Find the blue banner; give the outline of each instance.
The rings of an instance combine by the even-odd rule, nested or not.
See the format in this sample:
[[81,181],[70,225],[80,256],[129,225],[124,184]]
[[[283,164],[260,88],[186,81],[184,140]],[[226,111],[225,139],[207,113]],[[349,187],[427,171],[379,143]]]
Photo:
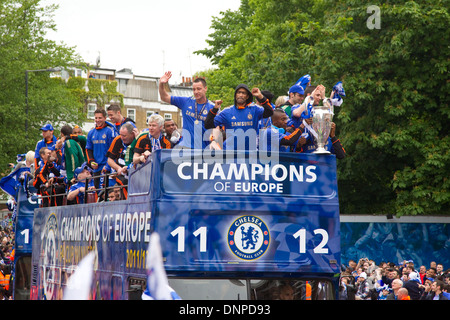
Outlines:
[[413,260],[417,271],[421,265],[429,266],[431,261],[442,263],[445,267],[450,265],[450,257],[448,245],[450,242],[450,223],[403,223],[381,222],[341,222],[342,263],[347,265],[350,259],[357,261],[362,258],[367,258],[373,260],[378,264],[382,262],[392,262],[396,264],[402,264],[404,260],[408,261]]
[[11,196],[17,201],[17,195],[18,191],[22,185],[19,179],[23,173],[28,172],[30,172],[30,168],[26,167],[22,167],[18,169],[17,169],[12,172],[7,176],[2,178],[0,181],[0,188]]
[[34,209],[39,206],[35,188],[31,187],[32,188],[19,187],[17,195],[17,206],[16,229],[15,245],[16,255],[19,256],[23,254],[31,254],[32,250],[32,233],[34,214]]
[[226,156],[200,157],[196,151],[190,157],[185,157],[182,162],[162,153],[160,167],[161,197],[156,200],[155,229],[160,235],[163,243],[163,255],[167,257],[165,268],[173,272],[192,271],[233,272],[239,271],[252,272],[296,272],[327,273],[339,272],[340,255],[339,208],[337,193],[336,166],[335,157],[284,153],[278,153],[277,162],[268,164],[254,156],[242,152],[241,161],[229,161]]

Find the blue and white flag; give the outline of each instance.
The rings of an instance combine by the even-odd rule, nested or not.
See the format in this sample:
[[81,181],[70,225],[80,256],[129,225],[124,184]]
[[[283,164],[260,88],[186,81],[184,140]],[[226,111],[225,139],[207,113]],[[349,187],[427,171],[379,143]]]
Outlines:
[[153,232],[150,237],[150,239],[146,263],[147,267],[147,286],[142,295],[142,300],[182,300],[169,285],[166,273],[163,264],[161,247],[160,246],[160,239],[159,234]]
[[303,87],[304,90],[309,84],[311,80],[311,76],[308,74],[305,75],[298,79],[298,82],[297,80],[296,85],[299,85]]
[[25,172],[30,172],[30,168],[28,167],[22,167],[12,172],[7,176],[2,178],[0,181],[0,188],[5,192],[11,196],[17,201],[17,196],[18,190],[20,187],[21,183],[19,180],[20,176]]
[[91,289],[91,287],[94,271],[94,267],[95,253],[91,252],[82,259],[74,273],[70,277],[68,280],[67,286],[64,291],[63,300],[88,300]]
[[334,98],[337,98],[339,100],[346,96],[345,93],[345,91],[343,87],[343,83],[340,81],[334,85],[332,90],[334,91]]

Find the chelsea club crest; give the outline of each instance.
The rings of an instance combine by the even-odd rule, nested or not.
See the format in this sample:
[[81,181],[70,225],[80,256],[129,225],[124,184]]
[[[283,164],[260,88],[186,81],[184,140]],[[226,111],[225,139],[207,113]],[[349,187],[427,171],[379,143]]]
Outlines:
[[44,293],[47,299],[52,299],[56,293],[56,284],[60,276],[59,276],[54,267],[56,263],[58,252],[59,245],[57,241],[58,237],[58,225],[56,215],[57,214],[53,213],[48,217],[45,227],[41,236],[41,256],[43,265],[46,266],[43,270],[43,279]]
[[227,240],[230,250],[239,258],[245,260],[252,260],[260,258],[268,249],[270,241],[270,234],[267,225],[258,217],[248,215],[250,216],[243,216],[235,220],[231,225],[228,231]]

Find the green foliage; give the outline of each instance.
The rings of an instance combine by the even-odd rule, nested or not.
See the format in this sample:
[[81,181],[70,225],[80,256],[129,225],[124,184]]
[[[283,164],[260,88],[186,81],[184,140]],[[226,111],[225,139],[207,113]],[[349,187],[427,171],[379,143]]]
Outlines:
[[42,7],[39,0],[2,0],[0,4],[0,115],[0,174],[5,173],[8,162],[14,162],[17,154],[26,152],[35,148],[36,143],[41,137],[39,128],[47,122],[51,122],[55,128],[59,128],[64,123],[80,123],[83,119],[81,104],[77,96],[72,94],[69,86],[59,78],[50,77],[51,72],[28,72],[28,133],[25,132],[26,109],[25,96],[25,70],[45,70],[49,68],[59,67],[66,68],[80,64],[80,59],[73,49],[46,39],[46,31],[55,30],[55,25],[52,19],[52,14],[57,7],[53,5]]
[[85,94],[85,100],[95,100],[98,105],[102,107],[113,100],[118,100],[123,106],[123,94],[117,93],[117,81],[113,81],[98,79],[89,78],[87,86],[88,86],[88,90]]
[[[96,101],[98,105],[103,107],[106,104],[112,101],[119,101],[123,106],[123,94],[117,92],[117,81],[113,81],[100,79],[95,79],[91,78],[87,79],[79,77],[70,77],[67,82],[67,86],[73,95],[77,97],[78,101],[82,102],[91,101]],[[87,90],[85,89],[87,83]]]
[[[450,117],[448,102],[449,82],[449,0],[390,1],[386,3],[351,1],[250,0],[243,1],[240,9],[235,12],[228,11],[219,18],[214,18],[209,48],[198,52],[211,58],[218,68],[203,73],[208,79],[208,94],[231,103],[235,85],[242,83],[272,91],[276,95],[285,95],[289,87],[304,74],[311,74],[313,84],[324,84],[328,94],[332,86],[339,80],[343,81],[347,95],[342,106],[334,109],[337,132],[349,156],[338,162],[339,191],[341,212],[406,215],[427,214],[450,214],[450,149],[448,124]],[[367,22],[370,15],[367,11],[369,4],[380,7],[381,29],[368,29]]]

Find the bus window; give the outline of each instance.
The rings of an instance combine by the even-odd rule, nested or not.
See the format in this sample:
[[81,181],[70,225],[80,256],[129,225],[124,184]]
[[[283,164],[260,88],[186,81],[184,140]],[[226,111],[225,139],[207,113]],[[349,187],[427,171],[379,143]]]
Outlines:
[[31,266],[31,257],[25,256],[18,259],[16,263],[15,270],[15,275],[14,300],[28,300],[30,297],[30,292]]
[[179,279],[169,278],[169,285],[182,299],[193,300],[247,300],[247,293],[246,282],[245,280],[231,279],[206,279],[202,278],[194,279]]
[[[152,163],[148,162],[141,166],[139,171],[131,170],[129,175],[128,192],[131,195],[137,195],[148,194],[150,190]],[[142,176],[150,177],[146,179],[142,179]],[[137,173],[137,177],[134,176],[134,173]]]

